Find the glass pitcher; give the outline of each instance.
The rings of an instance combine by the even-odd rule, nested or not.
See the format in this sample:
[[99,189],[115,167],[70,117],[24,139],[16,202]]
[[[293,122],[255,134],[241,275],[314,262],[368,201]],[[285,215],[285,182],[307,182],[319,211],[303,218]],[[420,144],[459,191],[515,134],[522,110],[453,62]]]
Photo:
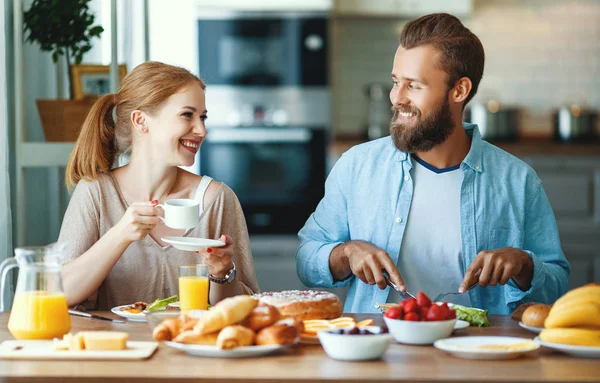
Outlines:
[[0,265],[1,284],[0,289],[0,312],[4,311],[5,307],[4,296],[8,272],[16,266],[20,268],[14,300],[8,324],[8,329],[17,340],[32,339],[51,339],[61,337],[69,331],[71,327],[67,304],[62,284],[59,256],[64,250],[64,246],[59,244],[53,244],[47,246],[19,248],[15,249],[15,257],[7,259]]

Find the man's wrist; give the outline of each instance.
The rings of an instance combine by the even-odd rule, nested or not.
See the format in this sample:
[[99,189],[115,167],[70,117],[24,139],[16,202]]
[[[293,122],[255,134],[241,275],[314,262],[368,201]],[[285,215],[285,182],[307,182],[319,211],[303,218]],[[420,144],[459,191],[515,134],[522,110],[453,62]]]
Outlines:
[[519,273],[513,277],[514,281],[521,290],[526,291],[531,287],[533,276],[534,266],[533,261],[527,252],[521,250],[525,259],[525,261]]
[[340,281],[344,280],[349,277],[352,273],[349,263],[349,258],[347,252],[348,242],[339,245],[334,248],[331,253],[329,260],[329,268],[333,278],[336,281]]

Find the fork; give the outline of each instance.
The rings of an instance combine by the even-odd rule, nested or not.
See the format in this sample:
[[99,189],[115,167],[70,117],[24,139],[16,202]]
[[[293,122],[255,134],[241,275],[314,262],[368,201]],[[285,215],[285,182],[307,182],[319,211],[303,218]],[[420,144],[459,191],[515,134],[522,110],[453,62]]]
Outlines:
[[[464,293],[454,292],[450,292],[446,293],[440,294],[433,299],[432,302],[438,302],[444,297],[448,295],[460,295]],[[469,286],[465,292],[470,290],[475,287],[478,283],[478,281],[476,281],[476,282]]]

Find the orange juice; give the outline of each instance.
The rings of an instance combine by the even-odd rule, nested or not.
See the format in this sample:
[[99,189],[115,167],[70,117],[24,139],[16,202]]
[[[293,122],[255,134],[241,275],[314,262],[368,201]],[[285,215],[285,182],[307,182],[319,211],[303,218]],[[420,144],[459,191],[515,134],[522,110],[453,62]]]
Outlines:
[[209,286],[209,281],[208,277],[190,276],[179,277],[179,292],[180,310],[191,310],[196,309],[205,310],[208,308]]
[[31,292],[16,293],[8,324],[8,328],[12,335],[19,340],[32,339],[47,339],[60,338],[70,330],[71,324],[66,299],[64,293],[52,293],[44,291],[29,291]]

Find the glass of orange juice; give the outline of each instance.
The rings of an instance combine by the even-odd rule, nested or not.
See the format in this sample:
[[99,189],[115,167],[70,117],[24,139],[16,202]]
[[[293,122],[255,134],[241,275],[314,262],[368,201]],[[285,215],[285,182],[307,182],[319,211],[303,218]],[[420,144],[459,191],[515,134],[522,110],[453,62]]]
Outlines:
[[198,265],[184,266],[179,266],[179,297],[180,311],[195,310],[208,310],[209,288],[209,273],[208,266],[203,264],[196,264]]

